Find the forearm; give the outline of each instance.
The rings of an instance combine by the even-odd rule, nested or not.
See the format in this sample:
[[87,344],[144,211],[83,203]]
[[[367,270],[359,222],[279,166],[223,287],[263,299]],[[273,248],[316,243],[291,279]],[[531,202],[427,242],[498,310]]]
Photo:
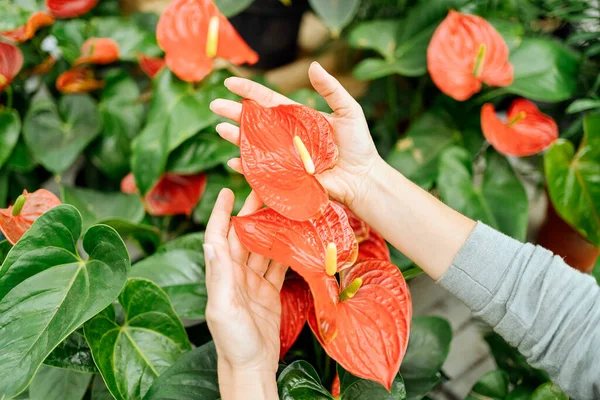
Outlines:
[[218,374],[219,388],[222,400],[245,400],[249,398],[260,400],[275,400],[279,398],[277,388],[275,371],[240,371],[235,369],[226,361],[219,359],[218,364]]
[[434,279],[439,279],[450,266],[452,261],[461,248],[475,226],[475,222],[455,211],[409,180],[381,159],[374,167],[367,184],[362,187],[353,207],[353,211],[382,235],[391,244],[412,260]]

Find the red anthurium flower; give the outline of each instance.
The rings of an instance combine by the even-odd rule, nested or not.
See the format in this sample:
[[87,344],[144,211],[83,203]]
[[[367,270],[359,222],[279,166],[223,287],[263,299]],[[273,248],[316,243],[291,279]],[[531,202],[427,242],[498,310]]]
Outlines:
[[37,218],[50,209],[61,204],[61,201],[52,193],[44,189],[40,189],[33,193],[29,193],[24,190],[22,195],[18,197],[13,206],[10,206],[6,209],[0,209],[0,231],[13,246],[25,233],[30,228]]
[[299,105],[282,105],[270,108],[265,108],[250,100],[243,100],[240,128],[240,150],[243,173],[248,182],[264,203],[288,218],[295,220],[305,220],[318,217],[328,205],[329,199],[326,191],[314,176],[334,167],[338,158],[338,150],[334,140],[332,127],[322,114],[311,108]]
[[212,0],[173,0],[160,18],[157,28],[157,39],[159,46],[166,52],[166,62],[168,66],[180,79],[190,82],[196,82],[201,80],[212,71],[214,58],[221,58],[226,59],[237,65],[246,63],[253,64],[258,61],[258,56],[244,41],[229,22],[225,16],[221,14]]
[[389,249],[385,240],[379,233],[375,231],[371,228],[369,235],[364,241],[359,244],[359,249],[358,260],[360,261],[368,259],[375,259],[382,260],[390,262],[391,260]]
[[368,238],[370,230],[370,226],[356,216],[349,208],[339,203],[338,204],[343,207],[348,217],[349,222],[351,226],[354,231],[357,241],[359,244]]
[[513,80],[513,66],[508,60],[509,53],[507,45],[502,37],[491,24],[481,17],[471,15],[467,15],[451,10],[445,19],[437,28],[429,44],[427,51],[427,57],[428,69],[433,81],[441,91],[459,101],[465,100],[481,90],[482,83],[492,86],[509,86]]
[[46,0],[46,5],[49,10],[55,17],[62,18],[71,18],[80,16],[88,12],[95,7],[99,0]]
[[56,59],[52,56],[50,55],[40,64],[34,67],[30,72],[34,75],[42,75],[48,73],[56,63]]
[[3,42],[0,42],[0,91],[2,91],[5,87],[9,85],[14,78],[19,72],[23,64],[23,54],[19,48],[11,44]]
[[164,67],[166,63],[164,59],[159,57],[153,57],[147,56],[143,54],[138,54],[138,62],[141,68],[148,77],[152,78]]
[[389,262],[377,260],[368,260],[356,264],[352,267],[340,272],[341,287],[340,300],[337,306],[337,318],[338,334],[335,340],[328,343],[323,340],[317,327],[317,319],[313,310],[309,310],[308,321],[311,328],[328,354],[346,370],[356,376],[381,383],[389,390],[398,371],[407,348],[412,314],[412,303],[407,285],[399,269]]
[[88,38],[83,44],[80,50],[80,57],[75,60],[73,64],[75,66],[83,64],[109,64],[119,60],[119,46],[117,42],[109,38]]
[[481,125],[484,136],[497,151],[506,155],[519,156],[529,156],[540,152],[549,146],[558,138],[559,132],[558,127],[553,118],[540,112],[536,104],[524,99],[516,99],[509,108],[507,115],[507,122],[503,121],[496,115],[493,104],[485,104],[481,111]]
[[294,343],[300,334],[307,320],[307,315],[310,304],[310,291],[308,286],[304,280],[292,271],[286,278],[280,293],[281,307],[282,305],[281,316],[280,343],[280,358],[282,359]]
[[[145,195],[143,200],[147,211],[150,215],[157,216],[163,216],[183,214],[190,215],[203,194],[206,187],[207,179],[206,174],[186,175],[179,175],[170,173],[166,173],[160,179],[156,185]],[[133,174],[129,173],[121,182],[121,190],[125,193],[138,193]]]
[[328,342],[334,339],[337,333],[336,314],[336,306],[338,302],[338,284],[334,274],[351,266],[356,259],[358,246],[344,210],[334,202],[329,202],[320,218],[304,221],[296,221],[288,219],[270,208],[265,208],[247,216],[233,218],[233,225],[241,242],[248,250],[269,257],[289,266],[308,283],[313,296],[319,330],[324,341]]
[[34,12],[29,18],[25,25],[13,30],[9,31],[1,32],[0,35],[11,39],[19,43],[25,42],[31,39],[35,34],[37,30],[44,27],[49,26],[53,24],[55,20],[52,16],[44,12]]
[[104,87],[104,81],[95,79],[93,71],[87,68],[75,68],[62,73],[57,79],[56,84],[56,88],[62,93],[68,94],[69,93],[87,93]]

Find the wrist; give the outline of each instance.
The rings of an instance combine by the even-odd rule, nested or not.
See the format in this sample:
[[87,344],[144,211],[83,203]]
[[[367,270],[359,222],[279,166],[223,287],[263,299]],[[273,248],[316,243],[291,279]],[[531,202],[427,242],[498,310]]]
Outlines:
[[374,206],[380,201],[384,191],[386,190],[386,185],[391,184],[391,173],[402,175],[385,162],[385,160],[378,155],[371,164],[368,170],[356,187],[355,192],[354,201],[349,206],[353,212],[360,216],[369,214],[369,210]]
[[246,398],[249,392],[253,394],[253,399],[262,400],[278,399],[276,380],[276,375],[277,369],[270,366],[258,366],[246,368],[240,368],[231,364],[228,360],[218,358],[218,376],[220,392],[223,400],[234,400]]

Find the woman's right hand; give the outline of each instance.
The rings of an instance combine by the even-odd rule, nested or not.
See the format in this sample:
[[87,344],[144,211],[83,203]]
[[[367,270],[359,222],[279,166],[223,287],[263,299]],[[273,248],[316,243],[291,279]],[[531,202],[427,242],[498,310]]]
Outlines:
[[[333,127],[335,139],[339,149],[339,159],[336,167],[316,176],[332,198],[345,204],[353,210],[364,197],[369,187],[367,183],[371,175],[382,161],[378,154],[370,134],[367,123],[360,105],[343,87],[338,80],[331,76],[318,62],[312,62],[308,72],[310,80],[314,88],[326,101],[333,111],[333,114],[324,114]],[[232,92],[244,98],[250,99],[265,107],[271,107],[283,104],[294,104],[295,102],[276,92],[248,79],[233,77],[225,80],[225,86]],[[210,106],[211,110],[221,116],[239,123],[242,107],[241,103],[223,99],[215,99]],[[222,123],[217,126],[217,132],[225,139],[238,146],[240,138],[239,127],[230,123]],[[241,172],[241,161],[233,158],[228,164],[236,171]]]

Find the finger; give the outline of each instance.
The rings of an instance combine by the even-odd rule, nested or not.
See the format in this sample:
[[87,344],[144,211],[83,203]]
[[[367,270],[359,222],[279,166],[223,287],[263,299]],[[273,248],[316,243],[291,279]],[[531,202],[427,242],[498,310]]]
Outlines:
[[238,102],[230,100],[222,99],[216,99],[211,102],[209,106],[211,110],[216,114],[225,118],[231,119],[235,122],[239,123],[242,109],[242,104]]
[[334,112],[340,116],[350,115],[357,116],[361,113],[361,108],[354,98],[350,95],[337,79],[331,75],[317,62],[313,62],[309,68],[309,78],[314,89],[323,97]]
[[249,268],[253,270],[256,274],[260,276],[264,276],[269,266],[270,259],[261,255],[255,253],[251,253],[248,258],[247,265]]
[[[228,236],[228,244],[230,249],[230,253],[233,260],[241,265],[245,265],[248,259],[249,253],[241,243],[234,229],[230,229]],[[238,215],[238,216],[242,216],[250,214],[258,209],[262,207],[263,203],[253,190],[246,200]]]
[[241,145],[240,144],[240,128],[230,123],[221,123],[216,126],[216,130],[219,135],[224,139],[228,141],[237,146]]
[[227,238],[229,230],[231,214],[233,209],[234,201],[234,193],[229,189],[224,188],[220,192],[208,222],[205,234],[205,243],[208,243],[214,246],[217,245],[227,245]]
[[238,173],[243,174],[242,164],[241,163],[241,159],[239,158],[233,158],[229,160],[228,159],[227,165],[233,170]]
[[263,107],[271,107],[283,104],[296,104],[295,102],[284,96],[256,82],[250,81],[252,80],[236,77],[229,77],[224,82],[225,86],[232,92],[244,98],[250,99],[255,101]]
[[281,290],[285,277],[288,267],[287,265],[282,264],[278,262],[273,261],[270,265],[264,276],[266,280],[272,284],[278,291]]

